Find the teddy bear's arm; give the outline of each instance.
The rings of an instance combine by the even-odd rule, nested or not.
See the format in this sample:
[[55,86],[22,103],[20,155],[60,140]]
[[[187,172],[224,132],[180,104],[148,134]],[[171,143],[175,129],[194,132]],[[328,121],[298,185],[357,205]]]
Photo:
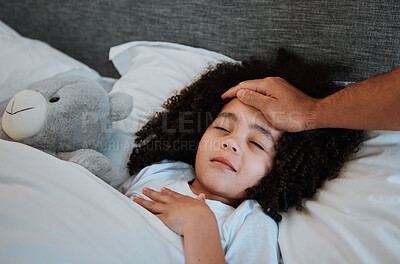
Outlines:
[[112,179],[112,168],[110,160],[102,154],[94,150],[90,149],[80,149],[75,151],[69,152],[63,152],[57,153],[57,157],[61,159],[76,163],[84,167],[97,176],[109,184]]

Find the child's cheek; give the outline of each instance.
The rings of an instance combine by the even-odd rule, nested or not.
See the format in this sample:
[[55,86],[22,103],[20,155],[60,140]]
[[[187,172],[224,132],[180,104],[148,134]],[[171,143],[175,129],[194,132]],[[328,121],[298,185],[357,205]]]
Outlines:
[[269,173],[271,169],[273,164],[273,160],[270,156],[266,157],[262,157],[258,156],[259,157],[253,157],[250,161],[249,175],[254,175],[251,179],[251,183],[249,187],[252,187],[258,184],[261,179]]

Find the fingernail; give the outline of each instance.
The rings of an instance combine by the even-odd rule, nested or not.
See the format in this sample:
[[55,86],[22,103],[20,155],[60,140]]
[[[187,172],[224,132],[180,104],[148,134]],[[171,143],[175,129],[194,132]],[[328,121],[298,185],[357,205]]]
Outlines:
[[237,96],[239,98],[243,98],[244,94],[248,91],[244,89],[242,89],[238,91]]

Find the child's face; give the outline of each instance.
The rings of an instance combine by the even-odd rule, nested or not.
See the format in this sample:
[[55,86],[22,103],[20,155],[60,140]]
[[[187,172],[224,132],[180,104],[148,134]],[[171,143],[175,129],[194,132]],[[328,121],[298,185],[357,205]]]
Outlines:
[[243,199],[247,188],[257,185],[261,179],[269,172],[272,166],[275,153],[274,147],[281,136],[282,132],[272,127],[266,120],[260,111],[253,107],[245,105],[237,99],[234,99],[225,105],[218,116],[205,132],[201,140],[197,151],[195,164],[196,176],[196,180],[200,185],[202,189],[207,191],[211,199],[219,200],[228,204],[235,205]]

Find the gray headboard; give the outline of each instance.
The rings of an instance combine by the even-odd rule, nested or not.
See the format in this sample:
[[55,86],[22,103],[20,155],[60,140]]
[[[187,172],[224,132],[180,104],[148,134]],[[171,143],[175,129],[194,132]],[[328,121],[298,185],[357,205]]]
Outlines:
[[389,71],[400,65],[400,0],[358,0],[354,1],[330,0],[299,1],[279,0],[125,0],[2,0],[0,4],[0,19],[25,36],[41,40],[98,70],[104,76],[119,77],[108,58],[109,47],[132,40],[154,40],[174,42],[216,51],[238,60],[247,59],[252,56],[264,59],[271,57],[277,48],[283,47],[298,54],[309,61],[323,61],[336,62],[354,67],[353,73],[342,78],[355,81]]

